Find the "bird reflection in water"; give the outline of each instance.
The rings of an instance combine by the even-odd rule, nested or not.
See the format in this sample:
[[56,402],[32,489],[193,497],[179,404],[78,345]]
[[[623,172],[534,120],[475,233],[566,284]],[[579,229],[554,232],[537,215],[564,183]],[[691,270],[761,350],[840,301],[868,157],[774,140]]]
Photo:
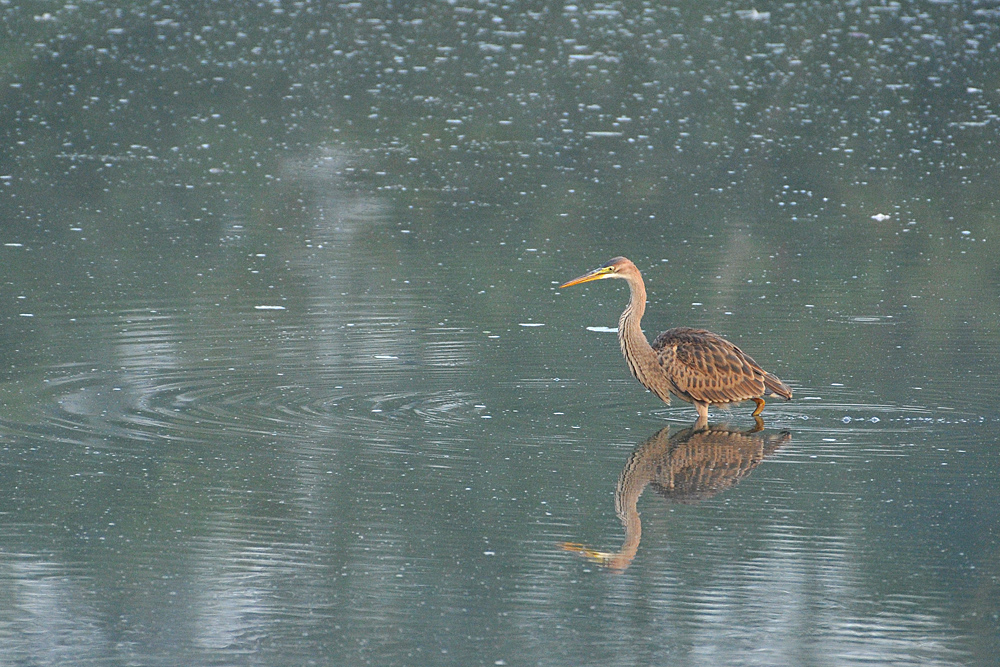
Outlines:
[[619,477],[615,495],[616,512],[625,528],[625,540],[619,551],[613,553],[594,550],[577,543],[561,543],[562,549],[578,553],[589,560],[611,569],[621,571],[630,565],[638,550],[641,536],[641,525],[637,502],[647,485],[651,484],[658,493],[673,502],[692,503],[702,501],[736,485],[747,476],[768,456],[791,440],[790,432],[762,432],[762,421],[749,431],[732,430],[723,425],[708,426],[699,420],[696,425],[670,436],[670,427],[665,427],[635,449]]

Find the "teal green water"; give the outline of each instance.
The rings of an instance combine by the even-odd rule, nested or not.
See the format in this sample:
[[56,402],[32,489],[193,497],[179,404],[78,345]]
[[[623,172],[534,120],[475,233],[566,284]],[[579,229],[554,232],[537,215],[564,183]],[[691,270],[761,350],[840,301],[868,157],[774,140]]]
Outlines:
[[[392,9],[372,3],[171,6],[160,3],[1,7],[0,134],[0,663],[21,665],[370,664],[993,665],[1000,643],[1000,508],[997,179],[998,66],[994,7],[948,3],[695,4],[615,3],[516,6],[456,2]],[[768,402],[763,431],[753,433],[752,404],[711,411],[712,431],[691,433],[693,406],[660,403],[629,376],[613,331],[628,295],[624,283],[603,281],[559,291],[557,285],[620,254],[633,259],[648,285],[647,335],[684,324],[724,334],[795,389],[792,402]]]

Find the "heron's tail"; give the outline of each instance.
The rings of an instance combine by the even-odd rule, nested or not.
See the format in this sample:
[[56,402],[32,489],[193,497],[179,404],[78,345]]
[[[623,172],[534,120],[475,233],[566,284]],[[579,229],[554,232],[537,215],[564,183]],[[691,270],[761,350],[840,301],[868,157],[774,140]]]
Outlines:
[[792,399],[792,389],[773,374],[766,372],[763,378],[766,390],[772,394],[788,400]]

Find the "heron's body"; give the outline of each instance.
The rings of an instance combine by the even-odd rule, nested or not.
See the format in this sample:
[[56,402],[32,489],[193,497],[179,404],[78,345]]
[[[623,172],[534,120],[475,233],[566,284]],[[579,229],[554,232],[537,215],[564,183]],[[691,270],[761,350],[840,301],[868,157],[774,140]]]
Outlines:
[[756,403],[755,418],[763,410],[765,395],[791,399],[792,390],[774,375],[764,370],[737,346],[718,335],[705,330],[685,327],[672,328],[660,334],[650,346],[639,325],[645,309],[646,293],[640,272],[630,260],[619,256],[603,266],[560,286],[564,287],[606,278],[624,278],[630,286],[630,301],[619,319],[618,336],[622,351],[631,372],[642,384],[665,402],[669,403],[671,394],[695,405],[700,420],[706,420],[709,406],[752,400]]

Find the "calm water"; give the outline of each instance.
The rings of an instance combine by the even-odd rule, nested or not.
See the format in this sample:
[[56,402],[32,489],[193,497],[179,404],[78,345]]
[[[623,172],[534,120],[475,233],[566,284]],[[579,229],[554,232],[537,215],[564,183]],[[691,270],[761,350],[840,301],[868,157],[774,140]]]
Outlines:
[[[1000,650],[1000,350],[1000,227],[997,216],[1000,13],[992,3],[605,3],[508,5],[460,0],[392,10],[376,3],[147,4],[1,5],[0,134],[0,665],[580,665],[991,665]],[[711,412],[711,430],[694,433],[691,405],[663,405],[628,376],[613,330],[628,293],[617,280],[558,290],[557,285],[620,254],[643,270],[649,293],[646,334],[683,323],[725,334],[795,389],[793,402],[768,402],[764,430],[755,432],[749,404]]]

